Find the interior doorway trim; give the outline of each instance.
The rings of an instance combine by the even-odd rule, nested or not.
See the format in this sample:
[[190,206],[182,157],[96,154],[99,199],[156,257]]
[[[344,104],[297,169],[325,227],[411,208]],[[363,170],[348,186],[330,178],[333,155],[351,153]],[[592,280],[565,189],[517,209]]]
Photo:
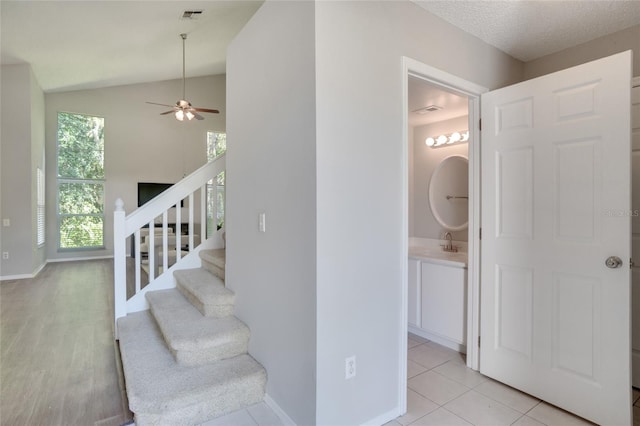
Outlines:
[[479,370],[479,349],[478,344],[480,325],[479,299],[480,231],[480,133],[479,125],[480,115],[480,95],[489,90],[486,88],[408,57],[402,57],[402,107],[403,115],[402,176],[403,181],[402,196],[403,207],[402,228],[402,271],[401,322],[399,344],[400,348],[399,395],[399,402],[402,413],[406,412],[407,386],[407,347],[406,338],[408,331],[408,278],[409,210],[408,177],[409,173],[408,154],[409,145],[408,136],[408,76],[419,78],[430,84],[466,97],[469,101],[469,189],[469,230],[468,253],[467,298],[467,366],[475,370]]

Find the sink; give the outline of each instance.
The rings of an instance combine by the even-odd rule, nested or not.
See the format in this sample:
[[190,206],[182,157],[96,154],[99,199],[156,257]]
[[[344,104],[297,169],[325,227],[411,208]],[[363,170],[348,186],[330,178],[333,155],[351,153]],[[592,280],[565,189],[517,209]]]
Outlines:
[[468,253],[464,252],[454,252],[456,253],[442,251],[442,248],[415,246],[409,246],[409,257],[427,261],[432,261],[435,263],[446,264],[450,264],[451,266],[466,267],[468,259]]

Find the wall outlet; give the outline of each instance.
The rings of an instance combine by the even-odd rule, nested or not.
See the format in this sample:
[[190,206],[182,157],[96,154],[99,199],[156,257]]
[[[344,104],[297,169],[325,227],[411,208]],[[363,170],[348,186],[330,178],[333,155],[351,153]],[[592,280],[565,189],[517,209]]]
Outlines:
[[356,359],[355,355],[345,359],[345,379],[347,380],[352,378],[356,376]]
[[9,258],[9,252],[2,252],[2,259],[4,260],[8,260]]
[[10,219],[5,218],[5,219],[2,220],[2,223],[4,227],[10,227]]

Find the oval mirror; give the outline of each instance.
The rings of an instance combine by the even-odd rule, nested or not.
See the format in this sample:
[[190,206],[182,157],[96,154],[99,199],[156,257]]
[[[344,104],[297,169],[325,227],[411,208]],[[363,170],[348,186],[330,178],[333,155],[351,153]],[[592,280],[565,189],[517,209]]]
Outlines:
[[437,222],[448,231],[457,231],[466,229],[468,225],[468,160],[465,156],[459,155],[454,155],[444,158],[433,172],[429,186],[429,201],[431,210]]

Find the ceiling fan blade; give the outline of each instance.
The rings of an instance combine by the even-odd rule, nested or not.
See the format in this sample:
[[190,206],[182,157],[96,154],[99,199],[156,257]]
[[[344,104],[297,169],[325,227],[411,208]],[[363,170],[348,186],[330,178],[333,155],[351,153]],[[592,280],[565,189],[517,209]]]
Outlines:
[[149,101],[145,102],[148,104],[164,106],[169,107],[173,107],[176,105],[161,104],[163,103],[147,102]]
[[198,112],[193,111],[192,114],[193,112],[194,117],[198,120],[204,120],[204,117],[197,113]]
[[192,107],[192,110],[200,112],[215,113],[219,113],[219,111],[214,109],[210,109],[202,108]]
[[175,110],[171,110],[169,111],[165,111],[167,112],[160,113],[160,115],[165,115],[170,114],[175,112]]

